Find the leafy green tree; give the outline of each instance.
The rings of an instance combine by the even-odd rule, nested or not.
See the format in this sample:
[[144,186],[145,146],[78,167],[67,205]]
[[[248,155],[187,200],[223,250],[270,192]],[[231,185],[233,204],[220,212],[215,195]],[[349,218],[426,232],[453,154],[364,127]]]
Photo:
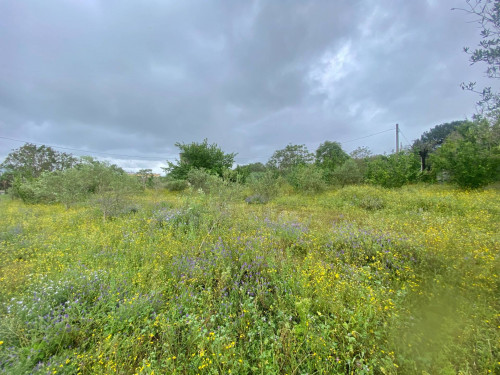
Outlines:
[[216,144],[209,145],[207,138],[201,143],[194,142],[190,144],[177,143],[174,145],[180,149],[180,160],[177,160],[176,164],[168,162],[168,166],[165,170],[170,178],[175,179],[186,179],[190,170],[195,169],[204,169],[210,173],[215,174],[222,177],[225,170],[232,167],[236,153],[225,154]]
[[342,149],[341,144],[337,142],[326,141],[321,144],[316,151],[316,164],[322,168],[332,170],[341,165],[348,159],[349,159],[349,155]]
[[8,171],[10,175],[10,184],[16,175],[23,179],[31,179],[39,177],[43,172],[61,170],[73,167],[78,163],[78,159],[69,154],[56,151],[50,147],[46,146],[38,146],[28,143],[21,147],[12,151],[6,158],[0,166]]
[[490,125],[486,118],[473,123],[469,122],[462,125],[451,135],[447,138],[443,145],[431,156],[435,173],[444,173],[449,175],[450,181],[463,188],[477,188],[500,179],[500,122]]
[[301,165],[305,165],[313,162],[314,158],[314,154],[310,153],[305,145],[295,145],[289,144],[283,149],[275,151],[267,163],[267,167],[282,174],[286,174],[292,171],[293,168]]
[[243,166],[244,167],[248,168],[248,169],[250,172],[251,173],[266,172],[267,168],[266,167],[263,163],[259,162],[255,162],[257,163],[251,163],[247,165]]
[[7,191],[11,186],[14,179],[14,175],[12,171],[5,169],[0,169],[0,190],[2,190]]
[[455,121],[453,122],[441,124],[434,127],[428,131],[423,133],[420,139],[414,141],[412,148],[420,157],[421,161],[421,171],[425,171],[430,169],[430,166],[427,162],[429,155],[442,145],[447,137],[460,126],[467,121]]
[[366,173],[368,161],[369,161],[372,154],[370,150],[366,147],[358,147],[349,154],[351,158],[356,164],[359,171],[361,175],[363,180]]
[[[92,194],[97,194],[111,189],[111,186],[116,185],[116,181],[124,180],[121,178],[124,176],[130,177],[123,169],[115,165],[105,161],[99,161],[89,156],[81,157],[81,163],[75,167],[78,171],[78,175],[81,180],[85,181],[85,189]],[[130,178],[129,181],[134,180]]]
[[365,159],[369,158],[372,154],[370,150],[366,147],[361,147],[361,146],[357,148],[350,153],[350,157],[357,160],[361,159]]
[[321,144],[316,151],[316,160],[315,158],[316,165],[323,169],[325,178],[330,182],[332,182],[333,174],[334,170],[338,167],[342,165],[345,161],[349,159],[349,155],[345,152],[343,150],[339,142],[326,141]]
[[[470,61],[472,64],[481,63],[485,63],[487,67],[486,73],[489,78],[497,79],[500,78],[500,0],[466,0],[466,8],[457,8],[475,16],[475,22],[479,25],[481,40],[477,48],[472,50],[468,47],[464,47],[464,51],[470,55]],[[491,119],[499,116],[500,108],[500,94],[489,87],[477,90],[475,81],[467,83],[462,83],[462,88],[476,92],[480,95],[480,99],[478,103],[481,113]]]

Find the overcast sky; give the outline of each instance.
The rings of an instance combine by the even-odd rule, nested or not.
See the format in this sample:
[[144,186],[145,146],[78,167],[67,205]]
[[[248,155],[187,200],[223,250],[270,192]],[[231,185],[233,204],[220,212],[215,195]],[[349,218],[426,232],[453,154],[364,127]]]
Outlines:
[[[360,139],[401,125],[403,144],[408,144],[435,125],[472,116],[478,97],[459,88],[462,81],[495,84],[484,79],[485,66],[471,66],[462,47],[475,47],[480,39],[478,26],[467,13],[450,9],[465,6],[465,0],[320,0],[218,1],[36,0],[0,0],[0,137],[89,151],[72,153],[106,157],[94,152],[143,157],[112,156],[113,161],[128,170],[151,168],[158,170],[177,157],[176,142],[190,143],[208,138],[209,143],[216,143],[226,152],[237,152],[236,163],[266,162],[273,152],[290,144],[304,144],[313,152],[324,140],[339,141],[347,152],[366,145],[374,153],[390,153],[395,147],[395,130]],[[22,142],[0,139],[0,162],[13,149],[22,146]]]

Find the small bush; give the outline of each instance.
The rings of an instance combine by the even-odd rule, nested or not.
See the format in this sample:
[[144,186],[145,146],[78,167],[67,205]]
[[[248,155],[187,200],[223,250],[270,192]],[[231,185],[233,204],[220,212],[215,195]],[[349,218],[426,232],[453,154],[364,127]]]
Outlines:
[[342,186],[361,183],[363,181],[363,177],[361,172],[356,161],[352,159],[348,159],[343,165],[335,169],[332,175],[332,179],[334,183]]
[[189,171],[187,179],[191,186],[191,190],[208,194],[218,202],[228,202],[237,199],[242,199],[242,185],[237,182],[233,182],[228,179],[226,180],[218,176],[210,174],[208,171],[201,169],[193,169]]
[[289,174],[288,179],[289,183],[297,190],[303,192],[307,194],[314,194],[322,192],[326,189],[326,184],[324,180],[324,171],[320,168],[314,165],[302,165],[297,167]]
[[185,180],[170,180],[165,183],[165,188],[170,191],[182,191],[186,189],[189,185],[187,181]]
[[385,207],[385,202],[382,198],[378,197],[370,196],[365,196],[367,197],[362,197],[358,203],[358,206],[367,210],[379,210]]
[[206,193],[210,193],[211,187],[213,188],[219,177],[211,174],[204,169],[191,169],[187,175],[187,180],[195,191],[200,189]]
[[364,186],[366,187],[351,186],[353,187],[347,187],[341,190],[339,196],[345,201],[355,206],[368,210],[378,210],[383,209],[386,205],[386,201],[384,197],[384,193],[383,189],[372,187]]
[[202,223],[205,210],[199,205],[194,204],[175,209],[161,209],[155,212],[153,216],[158,224],[158,227],[175,229],[185,233],[198,231]]
[[248,184],[249,188],[253,191],[254,195],[260,196],[262,200],[266,202],[274,198],[279,194],[280,188],[283,184],[283,178],[276,175],[271,171],[269,171],[262,173],[251,173]]

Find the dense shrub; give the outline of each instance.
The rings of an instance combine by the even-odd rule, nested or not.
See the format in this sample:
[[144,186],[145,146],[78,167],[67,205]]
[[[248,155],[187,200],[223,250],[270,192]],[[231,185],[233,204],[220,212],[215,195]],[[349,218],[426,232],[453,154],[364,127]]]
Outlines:
[[386,203],[385,195],[386,195],[385,189],[375,187],[367,186],[350,186],[343,189],[339,192],[339,196],[346,202],[352,205],[368,210],[379,210],[385,207]]
[[271,171],[269,171],[262,173],[257,172],[251,174],[247,184],[251,191],[256,195],[260,197],[259,199],[263,202],[266,202],[276,197],[279,193],[280,189],[284,182],[283,178]]
[[[74,167],[62,171],[44,172],[36,179],[32,179],[28,180],[19,178],[15,179],[12,189],[13,195],[21,198],[24,202],[31,203],[63,203],[68,207],[75,203],[84,201],[93,196],[100,196],[103,200],[110,201],[110,197],[113,196],[112,200],[116,202],[129,193],[137,192],[140,188],[138,180],[125,173],[122,169],[104,162],[99,162],[89,158],[84,158],[82,163]],[[118,200],[118,196],[123,197]]]
[[323,192],[326,188],[326,184],[324,180],[324,170],[316,165],[300,165],[292,169],[292,170],[287,177],[288,182],[298,191],[303,192],[307,194],[313,194]]
[[332,175],[332,180],[334,183],[342,186],[361,183],[363,180],[363,176],[360,170],[356,161],[352,159],[348,159],[339,167],[335,169]]
[[187,180],[192,188],[195,190],[201,189],[204,193],[209,193],[211,187],[213,188],[220,178],[216,176],[203,169],[191,169],[187,174]]
[[23,202],[31,204],[41,202],[49,203],[55,200],[51,190],[49,182],[51,175],[52,174],[44,172],[39,179],[24,179],[18,176],[15,177],[13,181],[12,186],[9,190],[9,193],[15,198],[20,198]]
[[193,169],[189,171],[187,179],[191,187],[192,191],[210,194],[211,197],[220,202],[228,202],[233,200],[242,198],[242,194],[243,188],[241,184],[227,180],[215,175],[211,174],[207,171],[202,169]]
[[169,180],[165,182],[165,188],[170,191],[182,191],[186,189],[189,185],[189,183],[185,180]]
[[198,230],[203,221],[203,217],[207,211],[203,207],[197,204],[186,204],[185,206],[177,209],[167,208],[160,209],[154,212],[154,216],[159,226],[165,228],[175,229],[185,233]]
[[367,165],[366,178],[367,182],[385,187],[400,187],[408,183],[416,182],[420,173],[420,164],[419,157],[411,151],[405,150],[398,153],[387,156],[385,155],[379,155],[370,159]]
[[484,121],[473,123],[465,123],[449,136],[444,143],[431,157],[434,173],[443,176],[448,176],[449,180],[462,188],[478,188],[500,179],[500,121],[492,126],[485,120]]
[[233,170],[237,173],[239,182],[244,183],[249,179],[252,174],[257,173],[264,173],[266,170],[266,166],[259,162],[255,163],[251,163],[247,165],[239,165]]

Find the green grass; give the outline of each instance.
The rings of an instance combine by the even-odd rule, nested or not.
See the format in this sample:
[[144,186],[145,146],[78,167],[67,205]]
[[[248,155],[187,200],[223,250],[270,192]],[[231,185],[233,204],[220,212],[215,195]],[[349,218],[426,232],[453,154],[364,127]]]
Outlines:
[[500,195],[496,189],[468,193],[443,186],[414,186],[392,190],[358,185],[314,196],[286,193],[265,205],[247,205],[242,199],[232,200],[202,194],[149,192],[130,201],[139,211],[122,214],[103,223],[102,215],[88,204],[68,209],[57,205],[28,205],[0,197],[0,373],[11,374],[167,374],[256,374],[397,374],[478,374],[499,373],[499,271]]

